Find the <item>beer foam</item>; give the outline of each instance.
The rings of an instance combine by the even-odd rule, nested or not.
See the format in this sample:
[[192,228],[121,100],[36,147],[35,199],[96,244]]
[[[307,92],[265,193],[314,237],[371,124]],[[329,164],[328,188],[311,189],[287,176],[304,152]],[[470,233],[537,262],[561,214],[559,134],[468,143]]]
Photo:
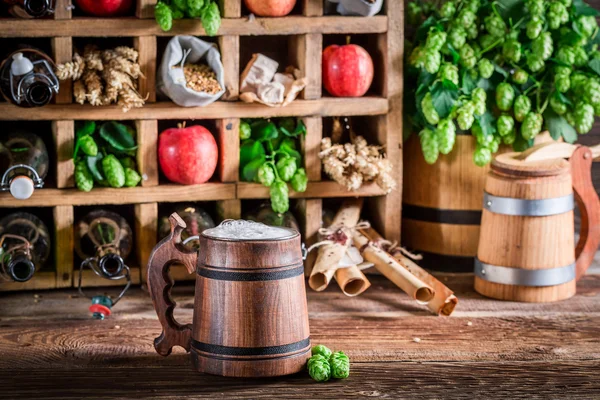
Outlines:
[[296,233],[294,230],[285,228],[270,226],[258,222],[243,220],[226,220],[217,227],[208,229],[201,234],[210,238],[230,240],[275,240],[293,237]]

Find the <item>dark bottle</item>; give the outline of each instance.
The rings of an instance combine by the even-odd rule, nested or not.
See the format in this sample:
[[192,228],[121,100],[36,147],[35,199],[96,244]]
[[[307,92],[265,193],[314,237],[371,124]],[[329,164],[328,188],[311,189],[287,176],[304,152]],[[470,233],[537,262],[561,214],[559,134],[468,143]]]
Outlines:
[[[204,230],[215,227],[215,224],[211,216],[203,209],[190,206],[176,210],[179,216],[183,219],[186,224],[186,229],[183,231],[181,236],[184,242],[189,248],[198,249],[199,247],[199,239],[197,238]],[[158,233],[159,236],[158,241],[169,235],[171,229],[168,215],[160,218]]]
[[49,158],[47,149],[43,141],[38,135],[27,132],[14,132],[0,138],[0,190],[4,191],[8,191],[17,199],[28,199],[33,193],[35,188],[42,188],[49,169]]
[[36,216],[25,212],[18,212],[7,215],[0,220],[0,279],[8,281],[21,282],[25,282],[31,279],[37,270],[43,267],[49,256],[51,245],[49,232],[45,224]]
[[116,213],[101,209],[90,212],[79,221],[75,227],[75,249],[79,257],[83,260],[80,266],[78,287],[81,294],[86,296],[82,288],[82,270],[88,266],[96,275],[109,280],[118,280],[125,279],[127,283],[122,291],[116,299],[103,295],[91,296],[92,304],[89,308],[95,319],[104,319],[111,314],[111,308],[120,300],[131,285],[130,269],[125,262],[131,251],[133,239],[132,230],[124,218]]
[[29,48],[24,48],[10,54],[0,65],[0,89],[4,97],[9,101],[18,106],[25,107],[39,107],[48,104],[58,92],[59,88],[59,82],[54,72],[54,63],[51,58],[41,51]]
[[55,0],[3,0],[4,3],[8,5],[10,14],[16,17],[23,18],[39,18],[48,16],[54,13],[55,5]]

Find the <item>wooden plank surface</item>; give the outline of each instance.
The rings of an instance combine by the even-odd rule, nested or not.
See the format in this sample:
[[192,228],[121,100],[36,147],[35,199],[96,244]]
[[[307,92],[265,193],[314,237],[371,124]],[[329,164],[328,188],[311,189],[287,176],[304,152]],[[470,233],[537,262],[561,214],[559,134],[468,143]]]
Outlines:
[[259,104],[219,101],[205,107],[180,107],[173,103],[168,102],[150,103],[141,108],[136,108],[124,113],[120,106],[97,106],[73,104],[65,105],[49,105],[39,108],[22,108],[4,103],[0,103],[0,120],[49,120],[54,119],[79,120],[171,120],[237,118],[265,118],[289,116],[340,116],[363,115],[379,115],[388,113],[388,100],[380,97],[365,97],[363,98],[326,98],[315,100],[296,100],[285,107],[270,107]]
[[0,204],[4,207],[43,207],[65,205],[129,204],[149,202],[174,202],[197,201],[224,200],[235,198],[235,184],[219,183],[207,183],[199,185],[184,185],[166,184],[158,186],[152,186],[129,188],[95,188],[91,191],[86,193],[75,189],[44,189],[36,190],[31,198],[24,200],[16,200],[8,193],[0,193]]
[[[207,36],[198,19],[185,19],[174,21],[172,30],[166,32],[162,31],[153,18],[149,19],[127,18],[112,18],[108,19],[79,17],[71,20],[23,20],[7,18],[0,20],[0,37],[50,37],[54,36],[77,37],[116,37],[165,36],[170,37],[178,35]],[[288,16],[280,18],[256,18],[252,20],[245,18],[223,18],[218,35],[252,36],[257,35],[288,35],[312,33],[335,34],[381,33],[387,31],[388,16],[375,16],[370,18],[334,16],[318,17]]]
[[[347,191],[344,187],[333,181],[316,181],[308,183],[306,192],[299,193],[290,188],[289,198],[331,198],[377,196],[383,196],[384,192],[373,182],[365,183],[358,191]],[[269,192],[269,188],[257,183],[241,182],[237,184],[237,197],[240,199],[266,199],[270,197]]]
[[[165,359],[154,352],[152,342],[161,330],[147,293],[140,289],[132,289],[116,307],[108,321],[89,320],[87,299],[80,298],[74,290],[45,292],[36,298],[30,293],[3,294],[0,310],[0,398],[131,398],[164,398],[192,396],[196,398],[346,398],[351,396],[382,398],[596,398],[600,392],[600,382],[594,378],[600,365],[600,275],[588,275],[580,282],[578,296],[563,302],[547,304],[500,302],[483,298],[472,291],[472,275],[446,275],[439,276],[458,294],[459,304],[454,315],[448,318],[432,316],[381,276],[370,276],[373,286],[358,298],[346,298],[333,283],[325,292],[307,291],[312,340],[346,352],[352,361],[350,379],[316,384],[304,373],[286,377],[264,380],[209,378],[192,370],[188,358],[180,348]],[[181,322],[191,322],[193,306],[193,286],[176,284],[173,298],[179,303],[174,316]]]

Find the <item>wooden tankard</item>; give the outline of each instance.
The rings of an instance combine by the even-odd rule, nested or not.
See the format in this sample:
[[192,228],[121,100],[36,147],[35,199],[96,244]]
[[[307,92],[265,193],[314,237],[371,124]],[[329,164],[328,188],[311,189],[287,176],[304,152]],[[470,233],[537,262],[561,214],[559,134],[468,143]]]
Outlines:
[[[209,229],[200,234],[200,251],[192,251],[181,244],[181,233],[185,227],[184,221],[175,213],[170,216],[171,234],[155,246],[149,261],[147,285],[164,332],[153,342],[160,355],[169,355],[173,346],[180,346],[189,351],[195,370],[212,374],[236,377],[265,377],[292,374],[304,369],[311,350],[300,235],[293,229],[274,227],[247,221],[226,221],[216,228]],[[180,325],[173,317],[174,302],[169,298],[173,282],[168,275],[168,267],[174,263],[184,264],[190,273],[196,272],[194,315],[192,325]],[[249,230],[248,234],[241,234],[241,228]]]

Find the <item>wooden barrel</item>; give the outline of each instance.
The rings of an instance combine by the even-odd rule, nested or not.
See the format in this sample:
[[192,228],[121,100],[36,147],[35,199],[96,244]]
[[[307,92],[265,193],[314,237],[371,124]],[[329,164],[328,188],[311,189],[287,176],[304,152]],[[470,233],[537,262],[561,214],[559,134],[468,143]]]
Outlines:
[[477,167],[473,161],[473,155],[476,145],[476,139],[470,135],[457,135],[454,150],[448,155],[442,155],[434,165],[425,163],[417,134],[412,136],[404,145],[404,177],[402,223],[402,241],[405,246],[423,255],[423,260],[418,263],[428,269],[453,272],[472,272],[474,260],[477,253],[477,248],[485,179],[489,167]]
[[514,159],[516,153],[508,153],[495,158],[485,185],[485,192],[479,247],[475,269],[475,288],[480,294],[497,299],[532,302],[548,302],[572,297],[576,290],[576,276],[573,209],[574,201],[570,164],[564,159],[549,160],[525,164]]
[[292,374],[303,370],[310,355],[310,341],[300,234],[290,228],[290,238],[270,241],[230,241],[204,236],[209,230],[201,234],[197,274],[191,349],[192,360],[198,371],[225,376],[246,377],[262,377]]
[[[181,245],[181,235],[186,225],[176,213],[170,216],[172,233],[155,247],[149,260],[148,273],[148,287],[164,332],[154,341],[155,348],[160,355],[169,355],[173,346],[180,346],[190,351],[193,364],[198,371],[218,375],[236,377],[264,377],[285,375],[303,371],[311,353],[311,349],[300,234],[294,229],[260,226],[255,229],[277,230],[277,234],[268,240],[234,239],[239,227],[232,225],[229,233],[223,234],[222,226],[203,231],[200,236],[200,248],[198,252]],[[182,325],[173,319],[174,302],[170,298],[171,280],[168,275],[168,268],[175,263],[183,264],[189,273],[196,272],[196,286],[193,325]]]

